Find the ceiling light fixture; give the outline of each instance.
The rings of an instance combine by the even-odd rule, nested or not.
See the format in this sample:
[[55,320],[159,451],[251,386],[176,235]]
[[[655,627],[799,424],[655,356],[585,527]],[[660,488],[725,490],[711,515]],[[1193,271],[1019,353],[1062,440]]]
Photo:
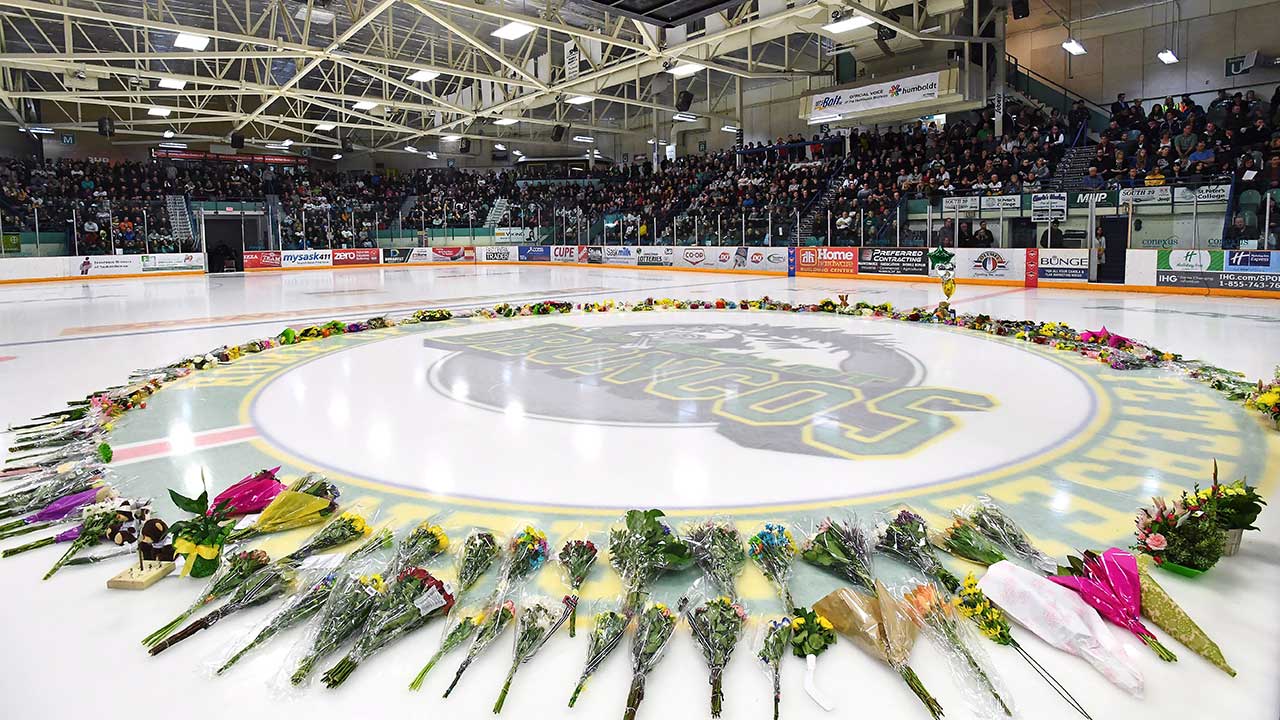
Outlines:
[[53,129],[49,127],[37,126],[26,128],[26,132],[33,134],[53,134]]
[[678,112],[673,115],[673,120],[679,122],[688,122],[698,120],[697,116],[691,113],[683,112]]
[[447,142],[455,142],[461,139],[461,135],[446,135],[441,138],[442,141]]
[[428,151],[425,156],[429,159],[434,160],[438,159],[437,153],[433,151]]
[[411,145],[406,145],[403,149],[411,153],[416,153],[419,151],[418,150],[415,146]]
[[331,123],[323,123],[315,126],[314,130],[318,132],[325,132],[334,130],[336,126]]
[[441,73],[436,71],[423,69],[415,72],[408,76],[407,80],[415,82],[429,82],[439,77]]
[[511,21],[495,30],[491,34],[495,37],[505,40],[516,40],[534,31],[535,27],[518,21]]
[[340,153],[336,153],[331,156],[332,161],[333,160],[339,160],[343,158],[343,155]]
[[356,110],[366,111],[371,110],[377,107],[379,104],[371,101],[357,101],[352,107]]
[[499,151],[503,151],[507,150],[507,146],[501,143],[497,143],[494,145],[494,149]]
[[1170,49],[1166,48],[1157,54],[1157,58],[1164,64],[1174,64],[1180,61],[1179,60],[1175,53]]
[[158,144],[159,147],[173,149],[187,149],[187,144],[179,142],[162,142]]
[[207,36],[184,32],[178,34],[174,42],[175,47],[188,49],[198,51],[203,51],[208,45],[211,39]]
[[742,129],[737,126],[729,124],[725,124],[721,129],[723,131],[732,133],[736,133]]
[[576,135],[572,138],[574,142],[585,143],[594,143],[595,139],[591,136],[580,135]]
[[1073,38],[1070,38],[1061,44],[1062,48],[1072,55],[1077,56],[1088,53],[1083,45],[1077,40]]
[[168,117],[172,111],[168,108],[152,107],[148,109],[148,115],[158,117]]
[[167,78],[162,78],[157,82],[158,87],[166,89],[181,90],[185,89],[187,82],[186,80]]
[[856,15],[822,26],[822,30],[832,34],[838,34],[847,32],[872,25],[874,21],[870,18],[860,15]]
[[696,73],[705,69],[705,66],[697,63],[690,62],[686,62],[667,69],[667,72],[676,77],[685,77]]
[[565,100],[566,104],[576,105],[580,105],[589,103],[593,100],[590,96],[578,95]]
[[174,131],[170,129],[166,129],[163,133],[163,137],[167,139],[173,138],[175,135]]
[[500,126],[507,126],[517,124],[520,120],[516,118],[500,118],[502,119],[495,120],[493,124]]

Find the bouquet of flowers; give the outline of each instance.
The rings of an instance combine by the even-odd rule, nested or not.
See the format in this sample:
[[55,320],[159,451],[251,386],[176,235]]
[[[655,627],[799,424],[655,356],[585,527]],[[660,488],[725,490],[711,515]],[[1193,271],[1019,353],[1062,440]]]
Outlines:
[[234,527],[234,522],[228,520],[229,507],[225,501],[211,507],[208,500],[208,491],[204,490],[197,498],[189,498],[169,489],[170,500],[181,510],[193,514],[192,518],[173,523],[170,528],[175,553],[185,557],[181,575],[198,578],[211,577],[219,567],[222,547],[227,543]]
[[280,532],[322,522],[336,512],[339,489],[320,474],[310,473],[303,476],[277,495],[267,506],[251,526],[233,532],[226,542],[238,543],[266,534]]
[[381,574],[360,575],[351,571],[340,576],[335,583],[320,619],[307,641],[307,649],[298,661],[289,679],[293,685],[300,685],[311,672],[317,662],[334,651],[353,634],[363,626],[381,597],[386,593],[387,587]]
[[278,561],[279,564],[295,567],[311,556],[323,550],[339,546],[351,541],[368,535],[372,531],[364,517],[357,513],[349,511],[341,514],[323,527],[298,549]]
[[680,610],[686,619],[710,669],[711,697],[711,717],[719,717],[722,711],[723,697],[722,680],[724,668],[728,664],[747,618],[746,610],[726,595],[704,602],[692,611],[688,610],[688,598],[682,599]]
[[[1084,659],[1113,683],[1136,696],[1142,696],[1143,679],[1123,648],[1105,625],[1098,613],[1083,600],[1079,594],[1011,562],[1002,562],[990,567],[975,588],[983,592],[980,608],[987,614],[994,614],[997,623],[979,625],[988,636],[1002,627],[1007,635],[1008,624],[1002,619],[1005,613],[1049,644]],[[1083,717],[1090,717],[1069,695],[1063,695]],[[963,614],[969,615],[974,611],[965,607],[970,603],[965,601],[958,607]],[[967,601],[967,592],[962,591],[961,598]],[[1001,611],[993,610],[997,602]]]
[[939,582],[951,593],[958,592],[961,586],[960,581],[942,565],[936,556],[928,539],[929,531],[923,518],[907,509],[902,509],[887,525],[881,526],[877,548],[895,556]]
[[460,596],[470,590],[491,566],[500,553],[499,545],[493,533],[483,530],[473,530],[464,541],[462,552],[459,558],[457,570],[458,580],[458,595]]
[[1006,716],[1012,716],[1012,712],[1002,694],[986,659],[978,648],[971,647],[953,605],[941,599],[932,584],[917,584],[904,595],[904,605],[918,626],[928,628],[949,652],[949,657],[958,659],[956,671],[963,678],[976,680],[982,691],[992,698]]
[[231,594],[251,576],[270,562],[269,556],[262,550],[241,551],[233,555],[219,573],[215,576],[191,605],[171,621],[143,639],[141,644],[151,647],[163,640],[191,616],[202,608]]
[[465,616],[447,630],[440,647],[419,672],[408,688],[414,692],[420,689],[426,676],[442,657],[452,651],[471,638],[479,628],[484,624],[485,614],[481,612],[474,615]]
[[1136,560],[1133,555],[1115,548],[1111,548],[1099,555],[1086,551],[1083,558],[1068,557],[1068,565],[1059,569],[1060,574],[1049,578],[1053,582],[1076,591],[1084,601],[1110,621],[1130,631],[1150,647],[1163,661],[1174,662],[1177,658],[1138,620],[1141,613],[1141,590]]
[[242,646],[217,670],[217,674],[224,672],[251,650],[263,644],[280,632],[305,622],[324,609],[343,571],[389,545],[391,538],[390,530],[383,529],[341,560],[337,569],[326,573],[313,582],[305,583],[302,590],[296,593],[257,630],[250,641]]
[[1029,564],[1042,573],[1050,575],[1056,573],[1057,565],[1054,560],[1034,546],[1020,526],[1011,518],[988,496],[982,495],[977,498],[977,505],[955,510],[955,515],[969,521],[975,528],[989,539]]
[[238,586],[225,604],[151,647],[148,654],[155,656],[201,631],[211,627],[222,619],[241,610],[260,605],[293,591],[299,575],[293,567],[277,563],[261,568]]
[[1217,463],[1215,459],[1212,486],[1202,490],[1197,488],[1196,497],[1199,504],[1205,505],[1211,500],[1216,501],[1216,517],[1218,525],[1224,530],[1258,530],[1253,524],[1257,519],[1266,503],[1258,492],[1256,487],[1248,485],[1244,479],[1225,485],[1219,484]]
[[1197,573],[1210,569],[1221,558],[1224,542],[1217,518],[1217,499],[1211,495],[1203,500],[1197,495],[1184,495],[1169,505],[1163,498],[1153,498],[1153,507],[1139,510],[1136,521],[1136,542],[1133,549],[1153,557],[1156,563],[1177,570],[1188,569]]
[[421,566],[446,551],[449,545],[449,538],[441,527],[424,519],[400,541],[387,573],[397,575],[408,567]]
[[773,720],[779,720],[780,700],[781,696],[780,673],[780,664],[792,642],[792,628],[791,619],[786,616],[772,621],[765,627],[757,657],[764,665],[772,681],[773,695]]
[[494,715],[501,712],[515,674],[521,665],[530,661],[567,619],[569,614],[578,602],[575,597],[567,596],[561,601],[562,608],[558,608],[553,602],[537,601],[527,605],[522,609],[516,627],[514,652],[511,666],[493,709]]
[[569,700],[568,706],[573,707],[591,675],[620,644],[629,620],[629,616],[614,610],[609,610],[595,614],[593,628],[589,638],[587,660],[584,668]]
[[831,711],[836,706],[816,687],[816,659],[837,641],[831,622],[813,610],[798,607],[793,610],[793,616],[790,621],[791,629],[791,650],[794,655],[805,660],[806,670],[803,687],[812,700],[826,711]]
[[[567,541],[560,550],[557,557],[566,582],[575,597],[577,596],[597,558],[598,551],[593,541],[580,539]],[[571,638],[576,636],[576,602],[569,616],[569,634]]]
[[466,657],[457,670],[452,681],[444,693],[444,697],[448,697],[456,686],[461,676],[470,665],[505,629],[515,617],[515,607],[513,602],[508,599],[499,604],[486,614],[473,640]]
[[872,595],[866,595],[844,588],[834,591],[814,604],[814,610],[830,620],[836,630],[852,639],[869,654],[889,664],[902,678],[935,720],[943,716],[943,708],[927,690],[907,661],[914,643],[916,628],[899,602],[878,580],[873,580]]
[[658,663],[674,631],[678,616],[663,604],[657,603],[650,606],[640,614],[632,647],[632,667],[633,675],[623,720],[634,720],[644,696],[646,676]]
[[1244,407],[1258,411],[1270,419],[1280,428],[1280,365],[1276,369],[1274,379],[1267,383],[1259,380],[1255,388],[1244,401]]
[[353,649],[322,677],[327,687],[331,689],[342,684],[355,670],[361,662],[392,641],[421,627],[431,618],[445,615],[452,609],[455,598],[444,584],[424,569],[415,567],[403,570],[387,591],[378,601]]
[[936,535],[934,539],[938,546],[956,556],[985,566],[989,566],[1006,559],[1004,554],[997,545],[984,535],[968,520],[962,517],[955,517],[952,524]]
[[1154,561],[1148,556],[1142,555],[1138,559],[1142,615],[1180,642],[1232,677],[1236,676],[1236,671],[1228,664],[1220,648],[1167,593],[1150,574],[1149,570]]
[[284,484],[277,479],[276,475],[281,467],[265,469],[244,478],[217,495],[212,502],[212,507],[226,507],[228,516],[239,516],[262,512],[285,488]]
[[[116,496],[114,489],[107,485],[91,487],[83,491],[63,496],[54,500],[40,509],[24,517],[0,526],[0,539],[5,539],[26,534],[67,522],[78,514],[86,506],[107,501]],[[6,553],[6,556],[17,553]]]
[[790,610],[794,605],[789,586],[793,560],[798,551],[790,532],[784,525],[777,523],[769,523],[748,540],[748,555],[764,575],[774,586],[781,598],[786,610]]
[[659,509],[644,510],[628,510],[624,518],[624,525],[610,532],[610,562],[622,578],[627,593],[623,608],[629,614],[638,610],[652,582],[662,571],[683,569],[693,561],[690,546],[672,533],[669,527],[660,520],[665,514]]
[[736,579],[747,560],[741,535],[735,526],[727,522],[708,521],[688,527],[683,534],[692,550],[695,560],[720,593],[736,599]]
[[215,671],[220,675],[225,672],[251,651],[265,643],[280,632],[303,623],[321,611],[327,601],[339,575],[335,572],[329,572],[294,595],[278,610],[267,621],[254,635],[252,639],[237,650]]
[[100,541],[114,525],[120,522],[122,513],[130,513],[129,507],[142,507],[146,502],[115,499],[82,508],[80,524],[72,530],[58,536],[67,536],[70,546],[42,578],[48,580],[83,549]]
[[88,465],[78,465],[66,472],[60,472],[48,477],[39,477],[34,480],[28,480],[18,487],[0,495],[0,519],[18,516],[36,511],[64,497],[95,488],[101,484],[102,470]]
[[810,564],[851,582],[866,592],[874,592],[874,579],[871,562],[873,541],[863,529],[853,520],[837,521],[827,518],[822,521],[812,535],[806,540],[801,549],[801,557]]
[[498,586],[500,594],[509,591],[515,584],[524,580],[540,569],[546,562],[549,556],[549,546],[545,533],[531,526],[527,526],[509,539],[507,557],[501,572]]

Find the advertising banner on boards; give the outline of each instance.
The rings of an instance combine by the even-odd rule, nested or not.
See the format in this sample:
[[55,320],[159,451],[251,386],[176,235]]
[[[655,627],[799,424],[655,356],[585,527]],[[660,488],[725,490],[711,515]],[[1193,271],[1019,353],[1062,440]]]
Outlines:
[[914,275],[924,276],[928,274],[927,250],[923,248],[862,248],[859,253],[858,272],[864,274]]

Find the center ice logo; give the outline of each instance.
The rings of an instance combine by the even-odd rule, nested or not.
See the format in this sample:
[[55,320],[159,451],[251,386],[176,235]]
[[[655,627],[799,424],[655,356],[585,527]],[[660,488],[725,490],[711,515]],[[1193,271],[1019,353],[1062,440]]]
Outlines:
[[632,325],[593,328],[558,324],[424,339],[426,347],[454,351],[433,368],[433,383],[448,395],[455,386],[469,388],[465,401],[500,411],[519,401],[527,415],[560,420],[609,424],[668,426],[709,426],[741,446],[786,452],[854,458],[891,455],[919,449],[956,429],[955,413],[988,411],[996,406],[989,396],[952,389],[921,386],[921,364],[886,337],[861,335],[818,326],[704,324]]

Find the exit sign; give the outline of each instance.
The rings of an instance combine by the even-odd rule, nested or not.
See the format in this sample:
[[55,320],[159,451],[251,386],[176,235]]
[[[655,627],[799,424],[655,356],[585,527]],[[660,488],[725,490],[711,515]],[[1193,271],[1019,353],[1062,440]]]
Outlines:
[[60,136],[61,144],[66,145],[75,145],[75,135],[70,133],[61,133]]

